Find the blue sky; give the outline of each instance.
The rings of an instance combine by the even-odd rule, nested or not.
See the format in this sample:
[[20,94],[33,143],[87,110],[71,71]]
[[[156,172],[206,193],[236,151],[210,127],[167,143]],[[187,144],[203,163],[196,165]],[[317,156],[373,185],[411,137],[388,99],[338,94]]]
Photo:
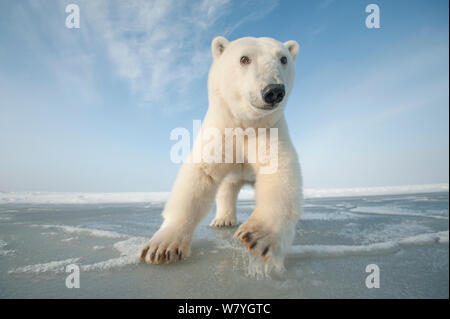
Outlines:
[[[177,127],[185,127],[192,131],[192,121],[203,117],[207,108],[207,73],[211,62],[210,43],[216,35],[223,35],[231,40],[244,36],[270,36],[282,41],[295,40],[301,45],[297,61],[297,79],[286,112],[292,138],[299,154],[306,188],[323,188],[448,183],[449,149],[448,0],[368,1],[356,0],[292,1],[242,1],[220,0],[188,1],[108,1],[104,0],[76,1],[10,1],[0,2],[0,191],[169,191],[180,166],[170,161],[170,149],[175,142],[169,139],[171,130]],[[379,4],[381,14],[381,29],[365,28],[365,6],[370,3]],[[78,3],[81,13],[81,29],[66,29],[65,6],[70,3]]]

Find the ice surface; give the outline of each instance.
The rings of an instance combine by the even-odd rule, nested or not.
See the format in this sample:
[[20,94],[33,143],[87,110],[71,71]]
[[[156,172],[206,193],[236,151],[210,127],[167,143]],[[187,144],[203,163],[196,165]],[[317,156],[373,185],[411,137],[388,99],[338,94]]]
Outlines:
[[5,249],[8,245],[5,241],[1,240],[0,241],[0,256],[5,256],[9,255],[14,254],[15,251],[13,250]]
[[131,203],[154,202],[161,202],[167,200],[169,193],[165,192],[154,192],[112,193],[87,193],[65,192],[0,192],[0,204],[9,203],[22,203],[45,204],[78,204],[113,203]]
[[[0,204],[12,203],[43,204],[74,204],[127,203],[148,203],[163,202],[167,200],[169,192],[143,192],[121,193],[97,193],[63,192],[0,192]],[[380,187],[343,188],[333,189],[308,189],[304,190],[304,198],[310,198],[339,197],[364,196],[402,194],[430,193],[435,192],[449,192],[449,184],[426,184],[424,185],[390,186]],[[239,200],[252,200],[254,197],[254,190],[246,188],[240,191]]]
[[354,213],[367,214],[391,215],[406,216],[414,216],[418,217],[431,218],[448,220],[448,216],[442,216],[431,214],[416,213],[414,212],[401,210],[393,208],[387,207],[378,207],[374,206],[376,207],[358,207],[350,209],[350,211]]
[[394,186],[372,187],[349,188],[327,189],[306,189],[304,193],[306,198],[338,197],[361,196],[387,195],[404,194],[428,193],[435,192],[449,192],[449,184],[426,184],[424,185],[416,185]]
[[45,263],[39,264],[29,265],[22,267],[21,267],[8,271],[8,273],[34,273],[53,272],[57,273],[66,271],[65,270],[65,266],[69,265],[70,264],[74,264],[78,262],[80,258],[69,258],[69,259],[58,261],[53,261]]
[[47,224],[39,225],[33,224],[32,227],[40,227],[45,229],[54,228],[63,230],[65,233],[74,234],[87,234],[91,236],[97,237],[110,238],[121,238],[125,237],[125,235],[117,233],[118,232],[107,231],[96,229],[85,228],[69,226],[61,225],[45,225]]
[[[122,298],[379,298],[448,298],[449,223],[448,192],[422,193],[413,194],[406,194],[331,198],[311,197],[305,200],[302,219],[297,226],[294,244],[286,260],[286,273],[279,275],[264,276],[264,264],[250,256],[242,245],[231,238],[236,228],[214,229],[207,226],[213,217],[213,212],[199,225],[194,238],[191,257],[182,262],[168,265],[149,265],[138,263],[136,257],[140,249],[158,228],[162,220],[163,203],[143,193],[137,196],[125,195],[83,197],[85,205],[66,194],[24,197],[1,195],[0,214],[0,222],[0,297],[45,298],[103,297]],[[380,289],[367,289],[365,285],[366,265],[375,263],[380,266],[381,285]],[[246,220],[255,206],[249,190],[238,202],[237,216],[240,223]],[[69,264],[78,264],[80,271],[80,289],[67,289],[65,285],[66,274],[65,269]],[[126,202],[106,202],[126,198]]]
[[120,257],[114,258],[99,262],[87,265],[82,265],[81,269],[85,271],[96,270],[104,270],[112,268],[121,267],[132,264],[138,264],[138,259],[137,257],[141,248],[143,247],[148,240],[148,238],[140,237],[130,237],[129,239],[117,242],[112,245],[120,253]]
[[305,256],[326,257],[340,256],[359,255],[357,256],[366,255],[371,255],[392,253],[408,246],[432,244],[435,243],[440,243],[444,244],[448,243],[449,237],[449,231],[443,231],[441,232],[420,234],[415,236],[408,237],[400,240],[390,241],[364,245],[300,245],[292,247],[292,252],[296,255],[294,256],[300,258]]

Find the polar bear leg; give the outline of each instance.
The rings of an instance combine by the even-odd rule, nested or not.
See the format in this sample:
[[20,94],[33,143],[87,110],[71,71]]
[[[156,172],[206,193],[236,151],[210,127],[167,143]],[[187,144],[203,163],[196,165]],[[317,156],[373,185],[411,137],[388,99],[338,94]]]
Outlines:
[[249,250],[253,255],[258,256],[266,263],[266,270],[274,268],[280,271],[284,269],[283,263],[285,255],[291,244],[294,237],[295,227],[300,215],[300,206],[301,182],[299,165],[294,152],[287,152],[280,148],[279,155],[286,160],[281,163],[276,172],[272,174],[257,174],[255,186],[256,203],[256,207],[249,218],[239,227],[235,233],[234,237],[242,242]]
[[237,222],[236,215],[236,203],[239,191],[244,183],[239,181],[238,182],[225,178],[220,185],[216,195],[216,216],[210,224],[211,227],[222,227],[235,226]]
[[139,256],[139,260],[144,260],[148,263],[155,263],[172,262],[176,260],[181,260],[190,255],[190,248],[194,231],[196,227],[210,209],[213,203],[215,194],[223,173],[216,169],[213,176],[207,172],[204,166],[186,163],[181,168],[169,198],[163,212],[164,221],[160,228],[142,250]]

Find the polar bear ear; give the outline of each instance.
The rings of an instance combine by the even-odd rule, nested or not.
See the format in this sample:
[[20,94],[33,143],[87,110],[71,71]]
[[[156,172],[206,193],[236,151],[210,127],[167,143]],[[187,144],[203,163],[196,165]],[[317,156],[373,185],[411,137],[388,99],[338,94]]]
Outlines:
[[294,61],[299,51],[299,45],[296,41],[292,40],[285,42],[284,44],[288,49]]
[[227,46],[228,46],[229,42],[225,37],[219,36],[215,38],[214,38],[211,45],[212,53],[214,59],[218,58],[224,51]]

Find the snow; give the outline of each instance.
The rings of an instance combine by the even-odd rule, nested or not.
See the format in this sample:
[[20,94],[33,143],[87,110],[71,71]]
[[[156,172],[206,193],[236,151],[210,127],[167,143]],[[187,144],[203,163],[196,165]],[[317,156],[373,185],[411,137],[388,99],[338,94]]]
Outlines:
[[35,273],[54,272],[58,273],[60,272],[64,272],[67,265],[77,263],[81,258],[71,258],[57,261],[52,261],[45,263],[29,265],[21,267],[9,271],[7,272],[11,274],[26,273]]
[[442,216],[430,214],[417,213],[401,210],[395,208],[383,207],[356,207],[349,210],[353,213],[366,214],[382,215],[399,216],[407,216],[418,217],[429,218],[440,219],[449,220],[448,216]]
[[3,249],[7,246],[8,246],[8,243],[3,240],[0,240],[0,256],[6,256],[14,254],[16,252],[13,250],[7,249]]
[[339,197],[367,196],[382,195],[411,194],[425,193],[442,192],[449,192],[449,183],[445,184],[434,184],[416,185],[394,186],[370,187],[348,188],[326,189],[305,189],[304,194],[305,198]]
[[[14,203],[31,204],[94,204],[107,203],[111,204],[116,203],[160,203],[166,201],[169,195],[169,192],[132,192],[102,193],[62,192],[0,192],[0,204]],[[449,191],[449,183],[445,184],[435,184],[417,185],[395,186],[371,187],[349,188],[323,189],[304,189],[304,198],[344,197],[382,195],[428,193]],[[252,200],[254,197],[254,189],[242,189],[239,195],[239,200]]]
[[74,234],[87,234],[91,236],[103,238],[121,238],[125,236],[116,232],[94,229],[79,227],[75,227],[71,226],[63,225],[33,224],[32,227],[38,227],[42,228],[47,229],[55,228],[63,230],[65,233]]
[[167,200],[169,193],[167,192],[138,192],[96,193],[66,192],[0,192],[0,204],[15,203],[38,204],[88,204],[111,203],[140,203],[163,202]]
[[415,236],[408,237],[400,240],[382,242],[364,245],[304,245],[292,247],[292,253],[297,257],[308,257],[312,256],[317,257],[329,257],[359,255],[357,256],[366,255],[372,255],[392,253],[409,246],[418,246],[437,243],[448,244],[449,238],[449,231],[444,231],[440,232],[420,234]]

